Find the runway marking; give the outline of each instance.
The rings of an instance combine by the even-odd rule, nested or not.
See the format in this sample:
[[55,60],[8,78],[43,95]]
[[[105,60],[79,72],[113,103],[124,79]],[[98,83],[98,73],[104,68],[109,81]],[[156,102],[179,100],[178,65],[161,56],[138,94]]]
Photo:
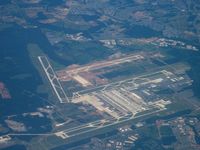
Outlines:
[[[49,80],[53,89],[57,96],[61,104],[62,103],[66,103],[66,101],[69,102],[70,102],[70,101],[66,95],[59,81],[59,80],[56,75],[51,65],[46,56],[38,56],[38,58]],[[45,59],[48,64],[45,68],[45,66],[44,63],[42,59]],[[60,94],[57,89],[57,88],[59,89],[62,94],[61,96]],[[55,84],[56,81],[59,84]]]

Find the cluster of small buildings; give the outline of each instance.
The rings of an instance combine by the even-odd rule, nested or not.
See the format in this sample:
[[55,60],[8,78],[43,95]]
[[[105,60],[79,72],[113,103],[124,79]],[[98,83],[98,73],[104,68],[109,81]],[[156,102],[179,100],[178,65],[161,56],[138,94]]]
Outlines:
[[187,44],[181,41],[177,41],[169,39],[160,38],[152,42],[152,44],[157,45],[161,47],[166,47],[171,46],[183,49],[194,50],[194,51],[198,51],[198,50],[195,46]]

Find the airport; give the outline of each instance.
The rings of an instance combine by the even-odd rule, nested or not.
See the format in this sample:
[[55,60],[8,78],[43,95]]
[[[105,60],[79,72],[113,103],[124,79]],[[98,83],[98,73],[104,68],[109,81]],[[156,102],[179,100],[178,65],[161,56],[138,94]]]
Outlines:
[[[57,97],[60,103],[66,104],[69,103],[81,104],[87,108],[86,104],[94,107],[103,117],[103,119],[92,121],[88,123],[69,128],[65,128],[65,122],[57,124],[57,128],[63,126],[62,130],[58,130],[50,136],[55,136],[62,139],[69,139],[76,136],[107,128],[107,127],[118,126],[135,119],[167,110],[168,106],[172,103],[170,96],[177,91],[189,86],[192,84],[192,80],[184,73],[191,68],[186,64],[181,63],[169,64],[165,63],[164,60],[165,56],[159,52],[141,52],[135,54],[125,55],[115,58],[109,58],[108,60],[98,61],[88,64],[80,66],[75,64],[61,70],[54,70],[46,56],[39,56],[38,58],[49,80],[53,90]],[[134,72],[127,76],[122,76],[117,72],[122,68],[138,66],[138,64],[143,65],[142,68],[145,68],[141,72],[137,73]],[[155,65],[152,60],[159,61],[163,65]],[[115,72],[114,76],[108,77],[107,74]],[[151,70],[148,69],[151,64]]]
[[[168,114],[181,109],[181,105],[189,107],[191,106],[197,108],[193,102],[186,100],[184,103],[178,99],[185,99],[179,96],[181,92],[191,86],[193,82],[186,72],[191,69],[188,64],[180,62],[169,63],[165,54],[159,51],[141,51],[136,53],[115,55],[103,61],[97,61],[82,65],[74,64],[60,69],[56,68],[52,60],[45,55],[41,55],[37,56],[38,63],[40,64],[41,70],[45,78],[53,96],[51,103],[53,112],[51,116],[53,127],[52,132],[46,133],[11,133],[1,137],[0,142],[4,142],[18,136],[39,136],[38,140],[43,140],[42,145],[48,149],[58,147],[62,145],[76,142],[87,138],[94,137],[98,135],[110,132],[116,129],[120,130],[123,126],[137,125],[141,121],[162,114]],[[33,143],[32,147],[40,148],[39,145]],[[79,110],[74,110],[75,107]]]

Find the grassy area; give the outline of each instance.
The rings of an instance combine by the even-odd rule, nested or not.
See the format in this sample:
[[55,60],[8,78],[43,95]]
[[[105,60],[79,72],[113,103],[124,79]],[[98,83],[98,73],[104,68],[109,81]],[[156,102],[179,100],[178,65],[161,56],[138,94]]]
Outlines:
[[160,132],[161,136],[173,136],[173,132],[170,126],[166,125],[160,127]]
[[[115,130],[115,129],[125,125],[132,125],[137,123],[138,122],[148,118],[151,117],[156,116],[154,115],[158,113],[151,113],[153,114],[148,114],[144,116],[123,121],[119,123],[115,123],[113,124],[97,130],[93,131],[92,130],[86,133],[85,133],[68,138],[64,140],[62,140],[62,139],[52,135],[53,136],[48,136],[42,140],[43,142],[41,143],[43,148],[43,146],[46,147],[48,149],[60,146],[66,144],[70,144],[75,142],[82,141],[84,139],[89,138],[100,135],[101,134],[109,132]],[[153,134],[158,134],[155,132],[157,132],[155,128],[154,127],[150,127],[149,130],[152,130]],[[33,144],[32,147],[34,147],[37,145]]]
[[[54,136],[51,136],[45,139],[45,142],[41,145],[45,144],[45,147],[49,148],[59,146],[64,144],[68,144],[83,140],[83,139],[88,138],[104,133],[111,131],[121,126],[129,124],[133,125],[139,121],[143,121],[149,119],[154,118],[154,117],[158,119],[166,119],[163,117],[167,116],[169,116],[165,118],[167,119],[174,116],[178,115],[180,115],[175,113],[181,111],[188,109],[188,107],[187,103],[181,103],[181,101],[175,101],[174,103],[168,106],[169,108],[168,110],[164,110],[163,112],[149,114],[133,119],[116,124],[111,125],[104,128],[99,129],[94,132],[95,131],[90,131],[86,133],[72,137],[68,139],[64,140],[58,140],[58,138]],[[158,130],[156,126],[151,124],[148,124],[150,125],[141,128],[141,132],[147,137],[154,137],[154,139],[158,139],[159,138],[158,134]],[[172,143],[171,142],[171,140],[168,140],[173,137],[172,132],[168,132],[171,134],[167,134],[167,133],[169,129],[164,127],[163,127],[161,132],[162,132],[164,144]],[[180,102],[180,106],[179,104]]]
[[144,115],[148,113],[151,113],[160,109],[156,108],[151,108],[153,109],[143,111],[138,113],[135,115],[136,117],[139,116]]
[[30,43],[27,45],[27,49],[29,53],[29,57],[30,57],[33,64],[38,71],[42,79],[43,83],[44,84],[39,85],[37,89],[38,93],[48,94],[46,95],[48,95],[48,99],[53,102],[56,102],[57,98],[55,94],[53,92],[50,84],[48,79],[47,78],[45,73],[39,61],[38,60],[38,56],[43,56],[44,54],[43,52],[38,45],[33,43]]
[[170,126],[166,125],[162,126],[161,126],[159,130],[160,130],[161,139],[164,146],[165,145],[170,145],[175,142],[176,142],[176,137],[174,135],[172,130]]
[[112,54],[114,53],[107,48],[101,45],[100,43],[96,42],[84,42],[70,41],[66,41],[64,44],[63,42],[61,47],[56,51],[55,51],[58,55],[59,56],[63,59],[72,64],[85,64],[90,62],[93,61],[101,60],[106,58]]
[[0,31],[2,31],[8,28],[12,27],[12,24],[0,23]]
[[159,137],[158,130],[156,126],[154,125],[150,125],[148,126],[144,126],[137,129],[137,131],[138,131],[140,135],[147,137],[153,138],[154,139],[158,139]]

